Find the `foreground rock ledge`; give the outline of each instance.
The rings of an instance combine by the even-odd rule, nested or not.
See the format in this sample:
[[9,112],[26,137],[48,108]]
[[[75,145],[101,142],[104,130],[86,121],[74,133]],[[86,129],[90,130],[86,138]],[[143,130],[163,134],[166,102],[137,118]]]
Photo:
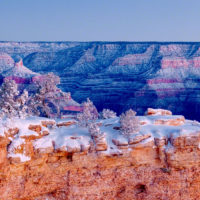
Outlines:
[[[118,126],[117,119],[113,119],[106,121],[101,121],[103,129],[107,128],[107,132],[112,129],[117,132],[114,138],[110,141],[109,137],[105,138],[107,149],[98,150],[95,146],[94,140],[90,140],[89,147],[86,143],[81,143],[81,136],[77,134],[69,137],[74,140],[80,142],[80,148],[73,144],[70,148],[66,148],[67,142],[60,148],[55,140],[52,146],[44,145],[45,148],[38,147],[38,141],[46,140],[52,137],[51,132],[52,128],[47,127],[54,125],[61,124],[61,122],[38,120],[31,124],[27,123],[27,128],[36,133],[31,136],[30,132],[26,132],[28,136],[18,127],[8,130],[5,134],[0,136],[0,200],[7,200],[99,200],[195,200],[200,199],[200,151],[199,147],[200,137],[200,126],[198,122],[188,120],[184,120],[184,116],[148,116],[140,117],[140,121],[142,125],[140,133],[128,139],[122,136],[119,131],[114,128]],[[60,136],[64,140],[63,133],[73,129],[75,125],[75,121],[69,121],[54,129],[62,133]],[[23,137],[23,141],[19,146],[15,145],[17,136]],[[14,156],[14,155],[26,154],[20,157]]]

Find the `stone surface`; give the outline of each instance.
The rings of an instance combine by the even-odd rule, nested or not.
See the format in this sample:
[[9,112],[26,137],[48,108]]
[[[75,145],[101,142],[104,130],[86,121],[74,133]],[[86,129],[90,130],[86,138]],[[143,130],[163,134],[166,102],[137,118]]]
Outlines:
[[[86,132],[81,136],[72,132],[71,136],[67,133],[77,125],[54,127],[53,130],[49,123],[44,123],[44,120],[38,120],[37,125],[31,124],[27,124],[27,131],[31,126],[31,130],[38,132],[43,126],[49,133],[49,135],[40,134],[40,139],[32,137],[35,135],[26,135],[22,144],[15,146],[14,151],[17,154],[23,154],[30,158],[22,162],[19,157],[7,157],[14,140],[23,130],[17,127],[8,129],[5,135],[0,136],[0,200],[95,200],[180,200],[196,200],[200,198],[200,166],[200,127],[199,123],[187,120],[181,125],[172,126],[164,124],[155,124],[154,121],[159,119],[163,120],[164,115],[159,116],[147,116],[143,117],[139,116],[140,121],[146,119],[146,124],[141,126],[141,131],[137,134],[126,137],[120,134],[120,130],[113,129],[118,123],[117,118],[105,122],[101,120],[101,128],[105,131],[114,131],[111,135],[107,132],[90,139],[89,143],[83,142],[86,137]],[[58,141],[54,140],[50,141],[47,139],[54,133],[60,137]],[[56,148],[62,139],[68,142],[61,148]],[[34,143],[43,140],[43,145],[38,146]],[[175,119],[179,116],[167,116],[167,119]],[[61,122],[65,125],[65,120]]]
[[136,144],[152,136],[150,135],[152,134],[143,134],[145,135],[139,134],[135,134],[137,135],[134,135],[130,137],[129,136],[129,140],[128,143],[131,144]]
[[57,123],[58,128],[59,127],[65,126],[69,126],[77,123],[74,121],[67,121],[69,122],[65,122]]
[[168,110],[160,109],[156,109],[148,108],[146,112],[147,115],[172,115],[172,112]]
[[183,115],[182,117],[180,117],[172,119],[161,119],[155,120],[154,124],[157,125],[162,125],[175,126],[179,126],[184,124],[185,123],[185,119]]

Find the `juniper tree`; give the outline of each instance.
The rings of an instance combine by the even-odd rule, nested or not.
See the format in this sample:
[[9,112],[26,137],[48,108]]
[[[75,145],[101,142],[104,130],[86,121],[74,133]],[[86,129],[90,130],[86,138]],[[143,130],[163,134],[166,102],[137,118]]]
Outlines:
[[51,109],[52,111],[51,105],[52,105],[56,108],[57,116],[59,116],[60,112],[59,106],[55,103],[56,94],[61,93],[63,92],[56,86],[60,83],[60,78],[54,74],[53,73],[49,73],[41,79],[36,80],[35,82],[37,89],[36,93],[34,94],[30,100],[29,105],[29,112],[33,115],[41,115],[46,117],[50,117],[51,115]]
[[131,109],[125,112],[125,113],[121,114],[120,119],[121,128],[122,134],[129,136],[129,135],[134,134],[138,132],[139,132],[140,128],[140,123],[138,117],[136,117],[136,112]]
[[80,126],[87,127],[88,127],[89,123],[92,122],[93,122],[98,119],[98,112],[92,101],[89,100],[89,98],[87,98],[87,101],[82,104],[83,110],[81,114],[80,112],[77,116],[77,119]]
[[26,116],[27,114],[27,108],[26,104],[28,99],[28,93],[25,89],[21,95],[18,90],[18,86],[15,82],[14,80],[10,80],[6,78],[5,78],[3,83],[0,89],[0,114],[1,118],[6,117],[10,118],[17,117],[22,118]]
[[96,123],[89,123],[88,128],[89,132],[92,137],[96,137],[101,134],[101,132],[98,124]]
[[101,112],[102,118],[107,119],[116,117],[116,113],[113,111],[109,109],[103,109],[102,114]]
[[17,85],[14,80],[4,79],[4,81],[0,89],[0,103],[1,117],[7,117],[12,118],[12,117],[17,115],[17,108],[18,106],[16,102],[16,98],[19,93],[18,88],[17,90]]
[[24,90],[22,94],[17,98],[18,108],[18,116],[21,118],[26,118],[24,117],[28,116],[28,109],[27,102],[28,104],[29,95],[27,90]]

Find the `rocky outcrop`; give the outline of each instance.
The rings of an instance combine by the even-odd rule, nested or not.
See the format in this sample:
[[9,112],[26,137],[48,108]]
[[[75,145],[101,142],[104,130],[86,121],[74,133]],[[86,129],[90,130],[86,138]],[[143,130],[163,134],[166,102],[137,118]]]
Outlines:
[[[120,133],[119,118],[117,117],[111,119],[99,120],[101,134],[94,137],[90,136],[88,130],[77,126],[75,119],[71,119],[56,121],[43,118],[31,118],[23,120],[15,120],[13,127],[1,129],[0,138],[0,199],[3,200],[74,200],[80,200],[84,199],[93,200],[109,199],[118,200],[151,200],[166,199],[175,200],[179,199],[186,200],[194,200],[200,198],[199,186],[200,170],[199,166],[200,162],[200,124],[196,121],[182,120],[182,124],[170,125],[171,121],[178,123],[181,116],[169,115],[157,115],[139,116],[140,122],[144,122],[139,133],[125,137]],[[160,120],[166,121],[164,123],[154,123]]]
[[146,114],[149,115],[172,115],[172,112],[168,110],[160,109],[158,109],[148,108]]
[[161,43],[153,42],[57,42],[33,42],[22,43],[20,42],[0,42],[0,69],[1,75],[14,65],[15,56],[20,56],[23,60],[24,65],[32,71],[43,74],[49,72],[53,72],[61,77],[61,89],[67,92],[71,92],[73,98],[80,103],[84,101],[89,96],[99,110],[105,108],[109,108],[120,114],[131,107],[141,115],[149,107],[155,108],[160,107],[171,110],[174,113],[180,114],[190,119],[200,119],[199,106],[200,102],[199,98],[200,60],[200,43],[173,43],[165,42]]

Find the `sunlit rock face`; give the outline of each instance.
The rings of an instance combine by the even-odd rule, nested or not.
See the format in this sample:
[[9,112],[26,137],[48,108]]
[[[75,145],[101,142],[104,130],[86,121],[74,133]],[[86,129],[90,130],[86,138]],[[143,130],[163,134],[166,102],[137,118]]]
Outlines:
[[167,110],[159,109],[158,110],[148,109],[145,116],[139,116],[140,130],[136,133],[128,135],[122,135],[119,117],[98,120],[100,131],[105,133],[91,136],[87,128],[78,126],[76,119],[69,115],[67,119],[54,120],[49,118],[31,117],[24,119],[16,119],[10,123],[5,128],[6,121],[0,121],[0,199],[5,200],[122,200],[196,200],[200,199],[200,167],[200,122],[185,119],[184,116],[174,115]]
[[200,119],[199,107],[200,105],[199,85],[200,77],[200,43],[152,43],[116,42],[48,42],[21,43],[11,42],[0,42],[0,63],[1,71],[5,68],[6,62],[8,68],[13,64],[11,59],[19,55],[23,60],[24,65],[34,72],[40,73],[44,73],[52,71],[61,77],[61,84],[60,86],[63,90],[71,92],[74,99],[80,102],[84,101],[89,96],[100,111],[104,107],[112,109],[119,114],[131,107],[141,114],[145,111],[147,107],[160,107],[169,109],[174,113],[183,115],[191,119]]

